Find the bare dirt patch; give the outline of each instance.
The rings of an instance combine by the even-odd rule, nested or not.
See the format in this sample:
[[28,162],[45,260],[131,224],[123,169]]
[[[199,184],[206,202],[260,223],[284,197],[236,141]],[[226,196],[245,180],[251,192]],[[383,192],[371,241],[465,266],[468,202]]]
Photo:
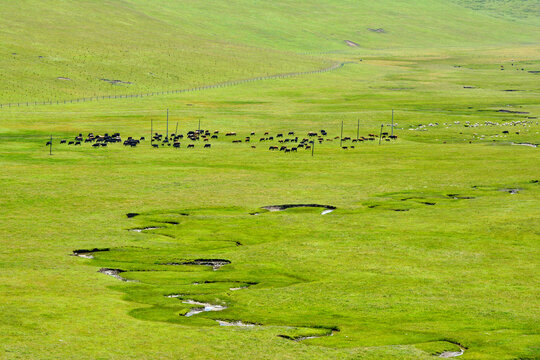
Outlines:
[[223,259],[197,259],[193,260],[190,260],[182,262],[172,262],[161,264],[162,265],[176,266],[177,265],[193,265],[210,266],[212,267],[214,271],[218,270],[223,266],[227,265],[231,263],[231,261]]
[[348,40],[344,40],[344,41],[346,44],[347,45],[351,47],[359,47],[360,45],[352,41]]
[[387,31],[382,28],[367,28],[368,31],[378,33],[387,33],[385,32]]

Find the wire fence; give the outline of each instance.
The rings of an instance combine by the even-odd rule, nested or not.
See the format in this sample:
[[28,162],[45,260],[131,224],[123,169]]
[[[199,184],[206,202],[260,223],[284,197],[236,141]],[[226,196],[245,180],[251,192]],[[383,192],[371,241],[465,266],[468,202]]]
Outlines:
[[338,69],[351,62],[341,62],[322,69],[302,72],[298,72],[286,73],[235,80],[228,81],[215,84],[183,89],[156,92],[133,94],[109,95],[105,95],[72,99],[57,100],[37,101],[16,102],[4,104],[0,104],[0,109],[22,107],[49,105],[70,104],[83,102],[100,101],[113,99],[141,98],[145,97],[184,93],[193,92],[211,89],[227,87],[247,83],[272,79],[280,79],[327,72]]

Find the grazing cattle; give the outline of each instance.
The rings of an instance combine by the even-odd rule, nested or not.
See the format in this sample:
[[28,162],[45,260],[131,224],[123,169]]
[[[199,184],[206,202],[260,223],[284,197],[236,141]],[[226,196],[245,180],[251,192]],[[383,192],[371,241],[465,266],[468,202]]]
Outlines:
[[213,135],[212,134],[211,139],[218,139],[218,136],[217,135]]
[[250,135],[253,136],[255,135],[255,132],[251,132]]
[[60,143],[62,144],[66,143],[66,140],[61,140]]
[[286,150],[288,148],[285,146],[281,146],[279,150],[282,151]]
[[301,148],[305,147],[304,146],[304,144],[300,144],[296,147]]
[[217,131],[214,131],[214,134],[219,134],[219,131],[215,130]]
[[279,133],[276,135],[276,138],[283,137],[283,134]]
[[278,150],[280,149],[276,146],[270,146],[269,149],[271,151]]
[[271,135],[268,139],[269,141],[273,141],[274,139],[273,135],[272,137]]
[[297,148],[296,147],[292,147],[294,148],[291,148],[292,153],[293,152],[297,152]]
[[246,137],[245,140],[245,142],[250,142],[250,137]]
[[390,134],[387,132],[384,132],[381,134],[386,136]]
[[243,141],[241,140],[233,140],[232,143],[240,143]]
[[289,149],[285,149],[285,153],[288,153],[292,150]]
[[80,141],[76,141],[74,145],[77,146],[77,145],[81,145],[81,142]]
[[510,131],[506,131],[506,130],[501,133],[506,134],[510,133],[508,132]]
[[194,144],[188,144],[187,148],[194,148]]
[[180,143],[177,142],[173,144],[173,147],[176,148],[180,148]]
[[[157,144],[152,144],[153,149],[154,148],[158,148],[160,146]],[[98,144],[95,144],[92,146],[96,145]]]
[[310,137],[316,136],[319,135],[315,132],[309,132],[306,134]]
[[269,132],[265,132],[264,135],[269,135]]
[[211,148],[211,144],[206,144],[205,143],[204,148]]
[[80,135],[74,138],[76,139],[74,140],[78,141],[82,141],[83,139],[84,138]]
[[100,146],[100,144],[96,143],[92,144],[92,147],[96,147],[96,148]]
[[352,149],[356,148],[354,146],[350,146],[351,150]]
[[236,132],[229,132],[225,134],[227,135],[225,136],[236,136]]
[[50,141],[49,140],[46,144],[46,146],[52,145],[52,142]]
[[307,145],[305,148],[305,150],[307,150],[311,149],[311,146]]
[[290,131],[289,133],[288,131],[288,135],[294,135],[295,134],[294,131]]
[[207,142],[210,140],[207,138],[205,138],[204,141]]
[[265,138],[260,138],[259,141],[262,142],[266,140]]
[[348,149],[348,147],[347,146],[343,146],[342,149]]
[[256,149],[256,146],[254,145],[251,146],[252,149]]
[[341,137],[338,136],[334,137],[334,140],[336,140],[340,138]]
[[394,140],[397,139],[398,136],[396,135],[390,135],[389,138]]
[[73,145],[74,143],[74,141],[70,141],[69,140],[68,145]]
[[102,148],[103,147],[107,147],[107,143],[101,143]]

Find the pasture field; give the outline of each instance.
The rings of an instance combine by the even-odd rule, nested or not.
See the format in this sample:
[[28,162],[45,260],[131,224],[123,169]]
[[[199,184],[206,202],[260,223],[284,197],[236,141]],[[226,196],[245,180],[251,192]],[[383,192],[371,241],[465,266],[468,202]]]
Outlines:
[[[391,2],[365,3],[318,1],[316,7],[285,0],[282,4],[235,2],[238,11],[222,2],[158,2],[151,8],[142,0],[84,1],[71,5],[32,1],[2,3],[0,7],[13,14],[13,27],[0,28],[8,35],[0,45],[5,51],[28,36],[22,23],[38,27],[50,21],[32,44],[13,52],[28,55],[24,64],[13,65],[13,55],[1,56],[0,62],[12,69],[2,81],[1,102],[104,95],[107,90],[96,76],[134,80],[132,85],[111,85],[120,93],[139,93],[204,85],[230,80],[319,69],[344,62],[343,66],[329,72],[250,82],[232,86],[170,95],[0,109],[0,359],[433,359],[444,356],[466,359],[540,359],[539,243],[540,229],[540,102],[539,21],[534,0],[513,8],[507,2],[421,1],[392,8]],[[108,29],[121,35],[114,40],[93,32],[86,62],[59,84],[59,69],[73,69],[73,59],[85,52],[69,45],[79,37],[81,9],[93,14],[85,24],[90,29]],[[84,142],[79,146],[59,142],[81,135],[113,133],[144,139],[135,148],[116,143],[97,148]],[[186,134],[201,127],[219,135],[210,141],[180,139],[180,149],[150,141],[151,131],[166,134],[166,108],[169,112],[168,132]],[[109,63],[99,59],[98,42],[111,52],[117,42],[132,44],[137,57],[110,53]],[[65,56],[63,65],[38,65],[30,55],[41,48]],[[313,140],[314,152],[280,141],[296,137]],[[354,22],[386,32],[346,33]],[[153,72],[152,63],[171,75],[149,81],[143,73]],[[239,22],[252,11],[268,14],[264,21]],[[398,136],[396,140],[379,141],[380,129]],[[76,29],[63,41],[57,33],[64,26]],[[270,151],[270,146],[296,147],[296,152]],[[438,38],[435,33],[452,28],[463,30]],[[318,204],[272,211],[285,204]],[[368,23],[369,14],[381,14],[381,23]],[[343,137],[375,139],[363,141],[340,141],[343,122]],[[307,133],[328,131],[321,142]],[[327,16],[319,22],[309,16],[325,10]],[[346,47],[343,39],[363,44],[359,48]],[[169,44],[173,60],[164,55],[163,44]],[[282,14],[303,14],[290,22]],[[64,24],[51,21],[71,13]],[[401,14],[417,20],[397,22]],[[53,136],[52,155],[45,143]],[[136,26],[145,36],[128,32]]]

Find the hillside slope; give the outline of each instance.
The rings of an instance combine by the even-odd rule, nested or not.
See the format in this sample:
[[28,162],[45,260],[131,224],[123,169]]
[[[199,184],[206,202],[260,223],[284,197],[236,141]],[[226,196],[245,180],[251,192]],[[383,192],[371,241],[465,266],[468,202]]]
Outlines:
[[540,36],[540,17],[517,6],[514,12],[528,15],[525,22],[504,13],[508,3],[497,7],[497,18],[485,12],[472,9],[478,1],[458,0],[454,3],[441,0],[423,0],[404,2],[385,0],[374,2],[363,0],[317,0],[306,2],[283,0],[276,2],[237,0],[196,1],[144,0],[126,0],[61,2],[50,0],[27,0],[0,2],[0,68],[6,69],[0,82],[0,103],[53,100],[92,96],[150,92],[204,85],[227,80],[286,72],[313,70],[326,66],[333,61],[307,56],[306,54],[331,52],[364,55],[371,53],[399,53],[408,47],[418,50],[446,47],[504,46],[508,44],[537,43]]

